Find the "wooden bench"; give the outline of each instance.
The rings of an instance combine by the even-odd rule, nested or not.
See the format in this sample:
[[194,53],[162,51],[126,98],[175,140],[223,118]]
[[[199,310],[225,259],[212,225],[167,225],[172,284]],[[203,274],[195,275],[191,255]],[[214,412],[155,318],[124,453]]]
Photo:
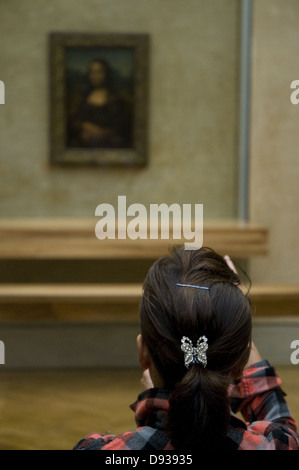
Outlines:
[[[132,240],[128,239],[122,240],[98,240],[95,235],[96,218],[88,219],[0,219],[0,259],[146,259],[154,259],[167,253],[170,244],[182,244],[185,240],[165,240],[161,239],[155,240],[148,239],[140,240]],[[266,228],[240,222],[206,222],[203,228],[203,245],[212,247],[216,251],[222,254],[228,254],[232,257],[245,259],[254,256],[262,256],[268,254],[268,232]]]
[[[182,244],[184,240],[137,240],[98,240],[95,235],[96,219],[0,219],[0,260],[133,260],[140,259],[147,260],[154,259],[167,253],[171,244]],[[124,279],[124,283],[106,284],[67,284],[5,283],[0,285],[0,322],[17,322],[30,320],[39,321],[49,320],[70,322],[111,321],[138,321],[138,306],[142,291],[142,281],[128,284]],[[247,259],[257,256],[265,256],[268,252],[268,233],[265,228],[243,223],[226,221],[204,223],[204,245],[211,247],[221,254],[229,254],[232,258]],[[260,285],[252,287],[251,297],[257,309],[256,315],[294,315],[298,314],[299,286],[280,285],[278,286]]]
[[[136,284],[72,285],[35,284],[33,285],[8,284],[0,286],[0,321],[33,320],[86,321],[138,321],[138,307],[142,292],[142,284]],[[299,285],[258,285],[251,288],[250,297],[254,306],[253,311],[253,317],[260,316],[293,316],[299,314]]]

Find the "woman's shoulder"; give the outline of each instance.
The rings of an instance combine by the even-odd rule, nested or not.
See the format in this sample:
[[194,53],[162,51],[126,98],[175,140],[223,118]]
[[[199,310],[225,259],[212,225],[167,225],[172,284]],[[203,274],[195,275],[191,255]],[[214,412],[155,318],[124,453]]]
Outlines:
[[257,421],[244,427],[242,426],[231,426],[228,431],[227,436],[227,443],[229,443],[229,448],[237,450],[299,450],[299,437],[296,432],[296,426],[292,418],[281,418],[280,420],[272,421]]

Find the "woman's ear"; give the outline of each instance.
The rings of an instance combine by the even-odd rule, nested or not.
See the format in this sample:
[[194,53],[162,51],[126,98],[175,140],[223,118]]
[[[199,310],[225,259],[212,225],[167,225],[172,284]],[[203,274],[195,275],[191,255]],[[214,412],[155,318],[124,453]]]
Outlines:
[[151,364],[149,352],[147,346],[144,341],[141,334],[140,333],[137,337],[137,345],[138,357],[139,363],[143,369],[147,369],[149,368]]

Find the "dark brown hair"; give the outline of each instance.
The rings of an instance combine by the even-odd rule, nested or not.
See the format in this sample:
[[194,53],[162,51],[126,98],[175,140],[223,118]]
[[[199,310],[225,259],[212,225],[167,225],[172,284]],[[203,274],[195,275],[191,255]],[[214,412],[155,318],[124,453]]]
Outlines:
[[[197,250],[186,250],[182,247],[173,247],[170,256],[163,257],[156,261],[149,271],[144,283],[144,290],[140,306],[141,333],[156,367],[170,393],[168,420],[168,428],[174,449],[189,450],[202,448],[209,449],[223,446],[230,418],[230,405],[227,391],[230,381],[240,375],[249,358],[251,339],[251,311],[249,301],[238,286],[241,280],[227,265],[223,258],[211,249],[203,247]],[[206,368],[199,364],[193,364],[187,369],[184,364],[184,354],[181,349],[181,340],[183,336],[190,337],[194,346],[201,335],[208,337],[207,364]],[[209,287],[209,290],[177,286],[178,283]]]

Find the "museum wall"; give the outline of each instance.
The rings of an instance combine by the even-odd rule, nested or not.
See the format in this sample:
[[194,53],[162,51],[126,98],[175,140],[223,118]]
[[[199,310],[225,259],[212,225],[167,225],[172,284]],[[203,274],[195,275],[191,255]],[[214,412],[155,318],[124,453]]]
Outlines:
[[[137,202],[147,205],[154,202],[204,203],[204,220],[236,218],[238,203],[238,71],[240,2],[231,0],[212,2],[208,0],[150,0],[87,0],[83,1],[3,0],[0,4],[0,79],[4,81],[6,104],[0,107],[0,217],[93,217],[96,206],[103,201],[116,205],[118,195],[127,195],[128,203]],[[149,84],[149,159],[146,168],[61,168],[49,165],[49,91],[48,36],[51,31],[72,32],[94,32],[149,33],[151,40]],[[297,0],[254,1],[253,20],[250,165],[250,220],[269,229],[269,255],[250,261],[250,272],[253,282],[298,282],[298,187],[299,107],[290,103],[290,82],[299,79],[297,61],[297,23],[299,8]],[[16,269],[10,264],[5,274],[16,273]],[[37,272],[32,265],[28,271]]]
[[281,283],[299,283],[299,221],[298,214],[299,192],[298,188],[299,174],[298,154],[299,144],[299,105],[292,104],[290,100],[291,92],[290,85],[292,81],[299,79],[298,58],[298,27],[299,3],[295,0],[274,0],[270,2],[258,0],[254,2],[253,23],[252,72],[250,186],[250,220],[269,228],[269,256],[251,260],[251,277],[254,282]]
[[[126,195],[128,203],[138,202],[147,205],[151,203],[204,203],[204,219],[235,218],[237,214],[238,66],[239,42],[239,2],[235,0],[210,1],[204,0],[125,0],[84,0],[79,1],[67,0],[2,0],[0,4],[0,50],[1,78],[4,82],[6,104],[0,109],[0,217],[93,217],[97,205],[106,202],[117,205],[117,195]],[[144,168],[60,168],[49,165],[49,93],[48,34],[53,31],[74,32],[148,33],[151,38],[149,85],[150,94],[149,109],[149,152],[148,165]]]

